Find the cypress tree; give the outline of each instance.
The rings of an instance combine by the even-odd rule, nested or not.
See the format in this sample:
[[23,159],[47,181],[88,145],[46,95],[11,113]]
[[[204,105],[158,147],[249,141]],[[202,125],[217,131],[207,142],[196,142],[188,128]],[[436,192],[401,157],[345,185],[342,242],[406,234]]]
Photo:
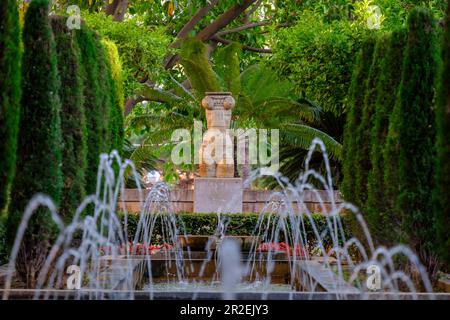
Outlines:
[[391,116],[385,154],[386,164],[386,184],[395,189],[389,194],[396,195],[394,204],[396,215],[400,216],[403,234],[399,240],[409,242],[410,246],[420,249],[431,250],[431,244],[435,234],[433,227],[433,217],[430,213],[432,193],[434,131],[434,118],[433,109],[434,87],[437,70],[437,54],[435,22],[431,12],[420,8],[414,8],[408,18],[408,37],[404,57],[402,75],[398,99]]
[[[26,206],[34,195],[41,192],[51,197],[57,205],[60,201],[62,184],[61,169],[61,141],[60,118],[59,83],[56,58],[56,49],[49,21],[48,0],[33,0],[26,13],[23,36],[24,53],[22,67],[23,84],[22,89],[23,95],[19,131],[17,154],[17,168],[11,196],[11,205],[9,210],[8,229],[10,242],[14,240],[16,230]],[[34,213],[29,223],[16,263],[16,269],[18,274],[25,282],[28,287],[36,285],[37,276],[54,236],[54,227],[48,210],[40,207]]]
[[21,78],[20,63],[21,59],[19,18],[16,0],[7,0],[0,8],[0,138],[0,207],[0,212],[6,205],[8,197],[8,191],[13,179],[15,168],[16,158],[17,138],[19,122],[21,87]]
[[365,93],[364,94],[364,103],[362,109],[361,120],[356,129],[355,136],[355,143],[356,147],[354,151],[355,167],[354,166],[355,182],[354,195],[356,199],[356,202],[365,213],[365,206],[367,198],[367,189],[368,175],[371,169],[370,156],[370,130],[373,120],[373,116],[375,108],[376,96],[376,88],[378,84],[381,63],[386,53],[386,48],[384,39],[383,37],[376,40],[373,56],[368,74]]
[[70,220],[79,205],[85,196],[85,173],[87,165],[87,137],[86,122],[83,101],[83,85],[81,75],[79,49],[74,35],[74,31],[70,30],[66,27],[66,17],[53,17],[51,23],[55,39],[57,50],[58,69],[61,81],[61,85],[59,93],[61,100],[61,126],[63,143],[62,154],[62,168],[63,182],[62,199],[60,209],[60,213],[66,220]]
[[100,153],[109,153],[111,149],[111,142],[113,138],[110,131],[111,112],[113,104],[115,103],[115,94],[111,85],[111,77],[106,59],[105,52],[101,39],[98,34],[94,33],[93,38],[95,46],[98,69],[98,77],[100,97],[100,105],[99,130],[100,138]]
[[450,265],[450,2],[447,9],[446,24],[442,52],[444,62],[442,70],[440,74],[439,90],[437,98],[436,115],[437,134],[436,145],[437,154],[436,159],[436,186],[434,192],[434,212],[437,234],[439,252],[442,259],[447,265]]
[[389,186],[384,184],[384,166],[389,164],[389,160],[385,163],[383,155],[383,150],[386,140],[389,124],[389,117],[394,107],[398,91],[398,87],[401,79],[401,72],[403,61],[403,55],[406,39],[406,30],[400,29],[394,31],[388,36],[380,39],[386,47],[387,52],[382,62],[379,79],[376,91],[376,98],[375,113],[371,133],[370,152],[371,168],[368,179],[368,196],[366,208],[368,222],[372,231],[372,234],[380,244],[388,245],[393,244],[389,241],[394,233],[395,217],[387,214],[388,208],[392,214],[392,203],[390,203],[386,191]]
[[102,94],[99,83],[99,69],[97,59],[97,51],[94,39],[93,31],[83,24],[80,30],[76,30],[76,37],[78,46],[80,50],[81,64],[82,66],[81,71],[83,83],[84,108],[86,117],[87,135],[87,168],[85,176],[86,182],[86,194],[94,194],[96,190],[98,165],[101,148],[101,144],[105,143],[102,133]]
[[375,44],[375,38],[369,36],[363,43],[355,64],[355,69],[352,76],[352,81],[349,89],[348,100],[347,118],[344,130],[343,147],[343,179],[341,189],[345,199],[350,202],[360,205],[356,202],[357,198],[355,197],[356,191],[356,184],[354,170],[356,163],[355,154],[358,147],[355,134],[361,119],[362,113],[362,109],[364,102],[364,93],[366,92],[367,80],[372,62]]

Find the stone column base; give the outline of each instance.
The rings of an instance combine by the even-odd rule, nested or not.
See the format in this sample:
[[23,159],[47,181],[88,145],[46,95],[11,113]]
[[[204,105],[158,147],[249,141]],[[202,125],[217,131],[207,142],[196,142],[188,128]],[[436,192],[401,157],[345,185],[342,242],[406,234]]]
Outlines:
[[243,184],[241,178],[195,178],[194,183],[194,213],[242,213],[243,207]]

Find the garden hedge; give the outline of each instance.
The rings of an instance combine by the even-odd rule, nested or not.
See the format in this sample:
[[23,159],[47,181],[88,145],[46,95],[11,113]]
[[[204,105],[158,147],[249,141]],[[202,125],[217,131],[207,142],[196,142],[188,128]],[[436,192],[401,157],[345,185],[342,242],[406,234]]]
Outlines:
[[[18,142],[16,174],[12,185],[11,202],[9,208],[8,231],[10,243],[14,240],[17,228],[25,208],[32,197],[37,193],[43,193],[51,197],[58,206],[60,202],[62,185],[61,166],[61,142],[60,101],[58,95],[60,83],[58,78],[56,48],[49,21],[49,5],[48,0],[33,0],[26,13],[23,34],[24,55],[22,65],[23,93]],[[41,207],[35,211],[30,221],[17,259],[16,268],[18,274],[29,288],[36,284],[36,278],[42,264],[42,256],[46,255],[54,234],[49,211]]]
[[392,211],[393,207],[392,199],[396,196],[387,192],[394,187],[384,183],[384,167],[394,162],[394,159],[384,158],[383,150],[388,132],[389,124],[389,117],[394,107],[401,78],[401,73],[403,61],[403,56],[406,40],[406,29],[399,29],[390,33],[388,37],[384,37],[380,39],[387,47],[387,51],[384,59],[382,59],[379,79],[376,91],[376,97],[375,112],[371,129],[370,153],[371,169],[368,176],[368,194],[365,209],[367,216],[366,220],[375,240],[384,245],[393,245],[391,240],[395,232],[395,222],[396,218]]
[[57,49],[58,68],[61,81],[61,85],[59,93],[61,101],[61,127],[63,144],[62,151],[62,165],[63,185],[61,203],[59,210],[61,216],[66,220],[70,220],[82,200],[85,196],[85,173],[87,166],[87,130],[84,106],[83,89],[80,60],[80,52],[75,38],[74,31],[68,29],[66,25],[67,18],[63,17],[52,17],[51,22],[52,27]]
[[433,251],[433,240],[435,236],[433,217],[429,211],[432,206],[432,183],[434,159],[434,122],[433,103],[438,61],[438,52],[436,32],[436,23],[431,12],[421,8],[414,8],[408,18],[408,37],[404,57],[402,75],[398,99],[391,116],[385,154],[385,159],[389,159],[386,169],[386,184],[398,187],[395,199],[395,213],[401,220],[401,230],[404,232],[397,241],[404,241],[417,250]]
[[15,170],[17,141],[19,121],[21,89],[21,76],[20,63],[21,59],[19,18],[16,0],[7,0],[0,7],[0,138],[0,199],[0,213],[6,205],[8,198],[8,191],[12,182]]
[[450,2],[447,11],[445,35],[443,41],[442,56],[444,61],[443,68],[440,74],[439,92],[438,92],[436,108],[436,121],[437,133],[436,146],[437,154],[435,182],[436,186],[434,192],[434,212],[438,243],[439,252],[442,259],[447,265],[448,269],[450,265]]

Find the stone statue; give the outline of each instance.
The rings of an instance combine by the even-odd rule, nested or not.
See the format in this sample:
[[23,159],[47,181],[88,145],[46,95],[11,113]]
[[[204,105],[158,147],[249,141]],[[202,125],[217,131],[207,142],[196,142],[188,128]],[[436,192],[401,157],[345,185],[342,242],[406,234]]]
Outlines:
[[208,130],[205,134],[201,145],[199,157],[200,160],[199,173],[201,177],[234,178],[234,155],[233,138],[230,131],[231,118],[232,110],[235,105],[235,101],[230,92],[207,92],[205,97],[202,101],[202,106],[206,111],[207,126]]

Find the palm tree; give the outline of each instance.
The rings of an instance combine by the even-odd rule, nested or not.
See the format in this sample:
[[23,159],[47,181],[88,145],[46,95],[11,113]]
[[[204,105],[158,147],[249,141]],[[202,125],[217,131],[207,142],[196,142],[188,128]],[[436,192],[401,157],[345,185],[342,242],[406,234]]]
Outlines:
[[[187,86],[178,82],[172,78],[176,84],[175,89],[169,92],[153,88],[144,88],[142,93],[147,99],[158,103],[151,103],[152,108],[148,108],[144,114],[128,118],[128,124],[134,126],[145,126],[152,129],[150,135],[145,139],[142,147],[168,141],[174,129],[181,128],[191,129],[195,119],[204,120],[204,113],[199,105],[206,91],[231,91],[236,101],[236,106],[233,111],[232,128],[249,128],[280,129],[281,142],[280,159],[283,168],[298,167],[298,155],[304,158],[305,153],[300,151],[307,150],[315,137],[321,138],[332,157],[339,160],[342,146],[332,137],[318,128],[323,113],[318,105],[303,97],[295,97],[292,85],[287,80],[279,79],[275,73],[263,64],[253,64],[240,73],[240,48],[234,44],[226,46],[210,59],[206,45],[202,42],[194,39],[189,39],[184,41],[180,51],[181,58],[180,62],[187,79]],[[243,173],[248,173],[249,167],[242,166]]]

